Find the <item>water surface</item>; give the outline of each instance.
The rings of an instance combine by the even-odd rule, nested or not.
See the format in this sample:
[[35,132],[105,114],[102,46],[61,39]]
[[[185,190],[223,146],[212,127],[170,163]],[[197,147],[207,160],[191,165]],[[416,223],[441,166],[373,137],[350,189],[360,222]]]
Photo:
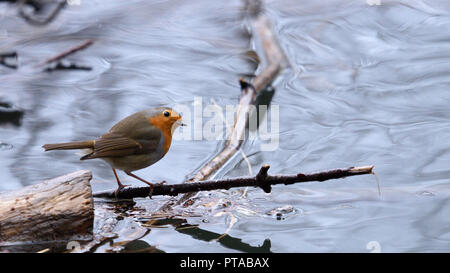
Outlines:
[[[261,140],[247,141],[243,148],[255,172],[264,163],[270,164],[272,173],[288,173],[373,164],[381,186],[382,196],[378,195],[375,176],[361,176],[327,182],[275,187],[269,196],[258,189],[249,189],[247,198],[239,198],[239,191],[213,194],[218,198],[231,201],[234,206],[228,213],[188,218],[186,223],[199,224],[199,229],[220,235],[236,220],[228,234],[236,240],[225,243],[203,239],[209,236],[176,231],[174,227],[154,228],[139,239],[166,252],[224,252],[247,251],[298,252],[369,252],[366,244],[375,240],[385,252],[450,252],[450,168],[450,148],[447,141],[450,137],[450,76],[450,4],[446,1],[381,1],[381,5],[370,5],[365,1],[267,1],[266,10],[291,66],[274,83],[276,92],[271,102],[280,108],[280,146],[273,152],[260,151]],[[17,51],[19,70],[0,66],[0,99],[25,112],[18,125],[10,122],[0,124],[0,190],[15,189],[80,169],[93,170],[93,191],[116,187],[110,167],[100,160],[80,161],[74,151],[43,152],[41,144],[93,138],[105,132],[118,120],[139,110],[163,105],[192,104],[196,96],[201,97],[205,106],[213,100],[219,105],[236,104],[239,94],[238,77],[254,74],[256,64],[249,60],[247,52],[254,46],[246,30],[241,1],[82,1],[79,6],[67,6],[50,26],[33,27],[17,16],[13,5],[0,4],[0,52]],[[173,143],[170,152],[158,163],[136,173],[153,181],[181,182],[221,148],[222,141],[180,140]],[[92,46],[69,57],[70,61],[93,68],[89,71],[56,71],[48,73],[32,68],[36,64],[88,39],[96,40]],[[248,165],[239,153],[215,177],[248,175]],[[265,211],[289,205],[295,210],[279,218],[266,215]],[[153,201],[139,200],[137,206],[154,210],[168,198],[158,197]],[[142,185],[131,178],[121,175],[124,184]]]

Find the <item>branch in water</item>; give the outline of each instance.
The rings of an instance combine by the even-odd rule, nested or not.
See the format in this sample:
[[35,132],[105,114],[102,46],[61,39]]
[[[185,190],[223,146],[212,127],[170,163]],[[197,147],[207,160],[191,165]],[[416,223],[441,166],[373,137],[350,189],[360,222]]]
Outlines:
[[[230,160],[240,148],[245,138],[245,131],[247,127],[249,109],[255,102],[256,96],[265,88],[270,85],[284,67],[285,68],[288,64],[287,60],[275,37],[270,21],[261,11],[262,10],[261,1],[251,1],[247,3],[246,9],[251,8],[250,13],[253,17],[251,21],[252,31],[255,37],[260,40],[267,64],[264,68],[249,84],[241,80],[241,95],[239,100],[238,109],[230,138],[226,143],[221,152],[204,165],[195,175],[186,182],[193,183],[200,181],[205,181]],[[193,196],[195,192],[191,192],[184,195],[175,202],[169,201],[160,208],[161,211],[168,211],[174,204],[178,205],[186,201]]]
[[53,57],[48,59],[45,61],[41,63],[36,65],[35,67],[39,67],[53,62],[58,61],[66,57],[75,53],[88,47],[93,44],[94,41],[91,39],[86,41],[81,44],[71,48],[68,50]]
[[[266,193],[270,193],[272,185],[282,184],[287,185],[291,184],[315,181],[321,182],[326,180],[335,179],[358,175],[371,174],[374,166],[351,167],[344,169],[336,169],[307,174],[300,173],[291,175],[269,175],[267,170],[271,167],[267,164],[262,166],[257,175],[253,177],[240,177],[217,180],[212,180],[200,182],[195,182],[171,185],[155,185],[151,196],[160,195],[168,195],[173,196],[184,193],[203,191],[208,191],[222,189],[228,189],[236,187],[246,187],[250,186],[262,188]],[[137,187],[135,188],[127,188],[123,189],[118,193],[117,198],[129,199],[133,198],[150,196],[150,187]],[[108,191],[93,193],[93,197],[112,198],[116,198],[115,191]]]
[[80,66],[76,64],[73,63],[65,64],[59,61],[58,61],[54,67],[49,67],[44,70],[46,72],[50,72],[60,70],[83,70],[88,71],[92,70],[92,68],[87,66]]

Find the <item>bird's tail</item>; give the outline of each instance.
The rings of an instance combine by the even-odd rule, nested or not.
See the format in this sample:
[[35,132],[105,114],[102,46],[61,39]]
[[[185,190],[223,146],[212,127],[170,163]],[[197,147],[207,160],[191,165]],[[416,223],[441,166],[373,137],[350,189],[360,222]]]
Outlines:
[[46,144],[42,146],[45,150],[45,151],[54,150],[62,150],[79,149],[94,148],[94,140],[91,140],[87,141],[82,141],[74,142],[62,143],[50,144]]

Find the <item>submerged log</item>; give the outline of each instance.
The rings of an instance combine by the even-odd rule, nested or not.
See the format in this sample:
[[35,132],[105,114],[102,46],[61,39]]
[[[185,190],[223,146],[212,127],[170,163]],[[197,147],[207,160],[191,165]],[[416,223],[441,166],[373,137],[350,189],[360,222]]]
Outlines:
[[[247,4],[253,15],[251,21],[252,32],[255,37],[260,40],[264,54],[267,63],[263,70],[252,79],[251,83],[247,83],[242,80],[240,81],[241,87],[241,94],[238,105],[238,108],[230,139],[226,143],[221,152],[219,153],[209,161],[191,178],[184,182],[192,183],[204,181],[210,177],[229,161],[239,150],[245,139],[245,133],[247,126],[249,116],[250,106],[254,104],[257,96],[262,90],[272,83],[282,70],[288,66],[288,61],[282,49],[279,45],[272,28],[270,20],[261,11],[261,1],[248,1]],[[183,203],[193,196],[196,192],[190,192],[175,200],[168,200],[158,211],[169,211],[175,205],[179,205]]]
[[90,183],[92,176],[90,171],[82,170],[20,189],[8,192],[0,193],[0,246],[6,246],[13,242],[27,242],[32,241],[37,242],[56,241],[76,239],[92,237],[92,233],[94,217],[94,205]]

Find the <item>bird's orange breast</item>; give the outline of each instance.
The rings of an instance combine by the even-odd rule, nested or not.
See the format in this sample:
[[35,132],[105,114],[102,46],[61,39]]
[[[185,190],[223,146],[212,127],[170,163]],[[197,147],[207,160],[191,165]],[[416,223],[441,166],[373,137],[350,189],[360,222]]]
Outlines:
[[172,125],[165,119],[158,116],[154,117],[147,118],[149,119],[150,125],[160,129],[164,137],[163,149],[163,153],[166,154],[170,147],[172,138],[171,129]]

